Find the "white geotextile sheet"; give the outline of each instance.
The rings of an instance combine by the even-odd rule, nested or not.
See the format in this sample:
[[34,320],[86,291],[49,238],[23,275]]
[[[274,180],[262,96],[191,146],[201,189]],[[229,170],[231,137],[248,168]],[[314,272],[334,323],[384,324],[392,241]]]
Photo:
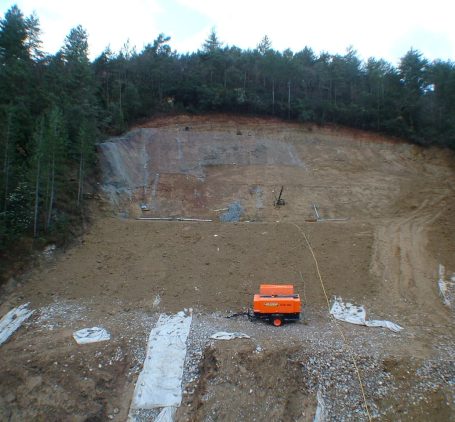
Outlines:
[[29,310],[28,307],[29,303],[27,303],[15,308],[8,312],[0,321],[0,345],[7,341],[10,336],[21,326],[23,322],[31,316],[34,312],[34,310]]
[[110,340],[110,334],[104,328],[98,327],[93,327],[91,328],[85,328],[74,332],[73,337],[78,344],[85,344],[98,342]]
[[398,332],[402,330],[402,327],[390,321],[384,320],[366,320],[366,314],[365,309],[361,304],[360,306],[349,303],[344,303],[341,297],[335,297],[330,312],[336,319],[354,324],[367,326],[372,327],[383,327],[395,332]]
[[211,339],[222,340],[230,340],[238,338],[242,339],[243,338],[248,339],[251,337],[246,334],[239,332],[218,332],[210,336]]
[[178,407],[182,399],[181,385],[182,381],[184,362],[186,354],[186,342],[189,332],[193,316],[180,312],[175,315],[169,316],[162,314],[150,334],[143,368],[139,376],[136,384],[132,402],[131,409],[150,409],[162,407]]
[[440,295],[444,305],[451,307],[451,303],[450,292],[453,292],[455,287],[455,274],[451,276],[451,280],[446,279],[445,271],[445,267],[440,264],[439,267],[439,273],[438,286]]
[[313,422],[326,422],[327,420],[327,411],[324,400],[322,396],[321,390],[319,389],[317,393],[317,406]]
[[172,406],[168,407],[164,407],[159,414],[155,419],[154,422],[173,422],[174,420],[177,408]]

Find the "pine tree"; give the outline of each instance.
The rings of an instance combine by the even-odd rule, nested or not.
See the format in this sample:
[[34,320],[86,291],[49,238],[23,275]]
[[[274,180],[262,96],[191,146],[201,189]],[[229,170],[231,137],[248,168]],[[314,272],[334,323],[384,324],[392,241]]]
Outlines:
[[271,41],[270,40],[267,35],[265,35],[257,46],[257,49],[261,55],[264,55],[271,49],[272,45]]
[[89,169],[92,165],[94,160],[94,144],[96,136],[96,129],[92,126],[91,128],[89,122],[86,121],[81,124],[78,136],[78,149],[79,157],[78,180],[78,187],[76,204],[78,208],[81,207],[83,199],[85,179],[88,167]]
[[222,48],[222,44],[218,38],[215,28],[212,28],[212,29],[208,37],[205,41],[203,45],[203,52],[208,53],[214,53]]
[[421,101],[426,85],[425,77],[427,70],[428,62],[418,50],[410,49],[400,61],[399,72],[403,89],[402,103],[401,107],[403,111],[402,115],[408,127],[408,131],[407,135],[415,139],[419,128],[419,115],[422,105]]
[[53,212],[58,190],[63,184],[64,179],[67,172],[67,140],[62,113],[60,109],[53,107],[49,114],[47,124],[47,129],[45,133],[45,146],[44,146],[46,166],[46,196],[47,201],[45,228],[47,232],[50,229],[53,218]]
[[95,81],[92,67],[90,64],[88,56],[88,40],[86,31],[79,25],[71,30],[65,41],[61,54],[65,78],[63,112],[66,119],[66,123],[68,131],[70,153],[77,155],[77,141],[81,123],[87,120],[96,119],[95,92]]
[[31,179],[34,180],[35,189],[34,196],[33,230],[33,234],[35,238],[38,237],[39,231],[40,204],[41,202],[41,184],[42,166],[44,139],[44,134],[45,124],[44,117],[41,117],[38,121],[38,123],[34,133],[34,141],[33,162]]

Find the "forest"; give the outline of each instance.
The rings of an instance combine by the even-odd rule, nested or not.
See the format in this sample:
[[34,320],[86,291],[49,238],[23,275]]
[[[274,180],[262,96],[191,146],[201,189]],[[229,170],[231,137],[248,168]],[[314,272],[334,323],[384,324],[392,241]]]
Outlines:
[[425,146],[455,147],[455,64],[451,61],[429,61],[418,51],[411,48],[401,59],[397,67],[379,58],[360,59],[352,46],[344,54],[316,53],[308,46],[296,52],[290,50],[276,51],[266,35],[255,48],[246,50],[224,44],[213,29],[197,52],[181,54],[170,48],[170,37],[160,34],[139,52],[127,42],[118,53],[107,48],[96,58],[90,61],[87,32],[80,26],[71,29],[58,53],[48,54],[41,49],[39,18],[35,15],[25,16],[17,6],[12,6],[0,20],[0,253],[8,253],[12,245],[25,238],[43,244],[50,240],[64,242],[84,220],[87,180],[93,177],[96,166],[96,144],[110,136],[122,133],[136,123],[159,113],[203,113],[216,112],[271,116],[293,121],[340,125],[383,133]]

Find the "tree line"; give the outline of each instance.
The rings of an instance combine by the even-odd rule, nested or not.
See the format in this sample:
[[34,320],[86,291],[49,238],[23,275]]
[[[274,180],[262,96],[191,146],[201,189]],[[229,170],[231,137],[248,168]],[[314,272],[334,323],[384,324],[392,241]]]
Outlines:
[[1,162],[0,185],[0,251],[5,249],[25,234],[37,238],[56,235],[60,239],[65,236],[73,223],[79,224],[82,219],[85,178],[93,166],[95,141],[100,135],[98,118],[99,110],[96,81],[92,65],[88,58],[88,44],[86,32],[80,26],[71,30],[59,52],[54,55],[47,55],[41,49],[39,20],[34,14],[26,18],[17,6],[12,6],[0,21],[0,156]]
[[59,52],[47,55],[41,48],[39,19],[36,15],[25,16],[17,6],[12,6],[0,21],[0,251],[25,234],[37,238],[67,233],[72,223],[79,224],[83,218],[86,177],[94,170],[96,142],[110,135],[121,133],[136,122],[157,113],[176,112],[223,112],[273,116],[296,121],[321,124],[334,123],[394,135],[422,145],[436,145],[455,148],[455,67],[453,62],[438,60],[430,62],[417,50],[410,49],[395,67],[383,59],[371,58],[363,62],[351,46],[344,54],[316,53],[308,46],[297,52],[275,50],[266,35],[255,48],[246,50],[222,44],[214,29],[197,52],[182,54],[172,50],[169,37],[161,34],[139,52],[127,42],[117,53],[107,48],[93,61],[89,61],[87,32],[80,26],[71,29]]

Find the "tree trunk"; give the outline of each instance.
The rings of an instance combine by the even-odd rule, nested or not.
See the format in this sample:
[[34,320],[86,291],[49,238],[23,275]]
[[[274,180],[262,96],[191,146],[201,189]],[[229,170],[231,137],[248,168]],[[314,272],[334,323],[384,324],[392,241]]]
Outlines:
[[83,193],[84,170],[84,161],[82,140],[81,142],[81,149],[80,158],[79,175],[78,186],[77,207],[81,206],[80,205]]
[[379,130],[380,126],[380,91],[378,86],[377,95],[377,99],[376,116],[376,129]]
[[288,81],[288,118],[290,121],[291,113],[291,83],[292,82]]
[[109,88],[109,73],[107,73],[106,78],[106,104],[108,110],[110,105]]
[[52,154],[52,159],[51,176],[51,180],[49,205],[48,209],[47,222],[46,228],[48,231],[50,226],[52,215],[52,211],[54,198],[55,182],[55,149]]
[[272,83],[272,113],[275,114],[275,82],[273,78]]
[[11,128],[11,122],[12,118],[11,115],[11,111],[8,111],[7,124],[7,129],[5,143],[4,164],[3,169],[5,177],[4,190],[4,199],[3,210],[5,211],[7,208],[8,193],[9,177],[9,147]]
[[121,75],[119,78],[119,105],[121,114],[123,117],[122,100],[122,86]]
[[34,218],[34,237],[36,238],[38,235],[38,227],[39,205],[39,190],[40,180],[41,158],[41,149],[43,134],[43,123],[41,120],[41,126],[39,135],[38,150],[37,159],[38,159],[36,175],[35,191],[35,195]]
[[40,169],[41,160],[42,159],[38,158],[37,170],[36,174],[35,195],[34,219],[34,237],[36,238],[38,235],[38,225],[39,205],[39,189]]
[[[50,184],[50,180],[51,158],[49,155],[47,158],[47,167],[45,167],[46,171],[46,189],[43,201],[44,204],[48,203],[49,198]],[[45,227],[47,230],[47,219],[48,219],[47,215],[47,211],[46,209],[45,222]]]

